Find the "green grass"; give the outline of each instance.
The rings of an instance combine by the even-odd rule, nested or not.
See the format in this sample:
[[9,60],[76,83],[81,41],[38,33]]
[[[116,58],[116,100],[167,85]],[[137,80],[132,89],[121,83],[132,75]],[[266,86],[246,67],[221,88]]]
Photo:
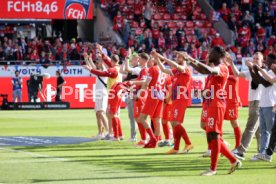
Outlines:
[[[254,139],[247,155],[247,159],[243,163],[243,167],[232,175],[226,175],[229,168],[229,162],[224,158],[219,158],[218,175],[214,177],[200,177],[199,173],[205,170],[209,167],[210,160],[199,157],[206,149],[205,133],[199,128],[200,109],[188,109],[186,115],[184,124],[195,147],[193,151],[186,155],[166,155],[162,154],[169,148],[147,149],[137,148],[127,141],[121,142],[107,142],[103,141],[88,143],[77,145],[63,145],[48,147],[13,147],[5,149],[0,149],[0,183],[102,183],[100,184],[109,183],[113,184],[126,183],[144,183],[157,184],[186,183],[190,184],[199,183],[207,184],[212,183],[273,183],[276,181],[275,166],[275,161],[271,163],[261,162],[250,162],[248,159],[255,153],[256,147],[256,142]],[[0,136],[65,136],[88,137],[97,134],[97,127],[93,110],[68,110],[66,111],[10,111],[0,112]],[[229,122],[225,122],[224,127],[224,138],[234,146],[233,131]],[[123,128],[126,138],[128,138],[130,130],[126,111],[122,109],[121,116]],[[241,109],[239,118],[242,129],[244,129],[247,116],[247,109]],[[42,157],[46,155],[50,157]]]

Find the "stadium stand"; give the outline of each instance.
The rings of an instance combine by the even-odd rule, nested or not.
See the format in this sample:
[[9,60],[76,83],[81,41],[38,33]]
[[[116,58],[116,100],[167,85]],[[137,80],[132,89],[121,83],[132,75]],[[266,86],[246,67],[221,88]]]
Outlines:
[[[222,38],[213,27],[214,20],[208,18],[199,5],[196,0],[172,0],[168,1],[160,0],[144,1],[132,0],[101,0],[101,9],[107,12],[113,22],[113,29],[120,33],[127,47],[133,47],[138,52],[150,52],[153,48],[157,48],[171,59],[173,56],[173,50],[185,51],[197,59],[204,61],[206,58],[208,49],[212,46],[217,45],[225,46],[231,53],[236,63],[241,63],[241,58],[251,56],[256,51],[262,51],[266,57],[270,53],[275,53],[276,46],[275,35],[276,17],[275,19],[276,0],[265,1],[258,3],[260,1],[249,1],[249,5],[242,1],[236,1],[226,4],[221,1],[219,2],[210,0],[210,4],[214,6],[214,15],[218,15],[226,22],[228,26],[235,34],[235,45],[229,45],[225,44]],[[15,39],[1,34],[0,39],[0,64],[41,64],[46,66],[54,63],[58,63],[68,65],[81,63],[76,60],[83,60],[82,53],[88,51],[96,54],[96,49],[93,43],[83,41],[79,39],[63,40],[59,38],[55,38],[45,39],[40,37],[36,37],[32,39],[23,37]],[[119,46],[114,43],[105,45],[108,54],[116,53],[124,58],[126,46]]]

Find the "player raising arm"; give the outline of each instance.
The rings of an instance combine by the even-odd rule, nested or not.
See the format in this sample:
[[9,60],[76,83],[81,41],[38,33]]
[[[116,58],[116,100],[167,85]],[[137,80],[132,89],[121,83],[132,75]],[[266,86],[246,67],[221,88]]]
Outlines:
[[[154,63],[155,64],[148,69],[148,73],[145,80],[139,81],[130,82],[134,84],[142,86],[140,90],[146,90],[147,92],[147,96],[146,98],[139,117],[137,122],[141,122],[145,128],[147,133],[149,134],[150,138],[149,142],[143,147],[146,148],[155,148],[157,145],[157,141],[156,136],[159,136],[160,134],[161,119],[163,114],[163,95],[160,93],[163,93],[160,88],[159,83],[161,79],[161,72],[158,66],[157,65],[156,60],[153,60]],[[155,130],[155,135],[153,132],[149,124],[146,121],[149,114],[152,120],[153,119],[156,125]]]
[[[118,62],[119,64],[119,56],[117,55],[113,55],[112,54],[111,59],[107,56],[104,55],[102,51],[102,47],[98,45],[97,46],[97,47],[100,51],[103,60],[109,68],[105,71],[97,70],[95,65],[94,65],[92,60],[87,57],[87,54],[84,54],[85,60],[87,64],[87,65],[83,66],[93,74],[100,77],[108,77],[107,86],[107,90],[110,90],[113,85],[118,82],[121,82],[121,76],[119,72],[120,68]],[[109,133],[106,137],[107,141],[108,140],[112,139],[112,132],[113,134],[112,125],[112,117],[108,117]]]
[[211,146],[211,164],[210,169],[202,173],[203,176],[208,176],[215,175],[218,161],[219,154],[221,153],[231,162],[231,167],[228,173],[229,174],[233,173],[236,169],[241,166],[241,162],[236,159],[231,152],[227,147],[224,142],[221,136],[223,134],[222,129],[225,111],[225,103],[224,94],[220,92],[224,90],[227,80],[229,73],[227,67],[223,62],[225,55],[225,51],[222,47],[216,46],[211,49],[210,51],[208,60],[209,66],[202,63],[191,57],[187,54],[185,54],[185,57],[192,66],[196,66],[198,71],[203,74],[207,74],[209,78],[209,84],[208,88],[212,94],[209,99],[210,100],[209,105],[207,112],[207,124],[206,129],[207,135],[207,139]]
[[[189,98],[188,91],[191,79],[191,70],[187,65],[185,60],[184,55],[177,51],[177,61],[172,61],[153,51],[153,54],[157,61],[158,65],[163,72],[168,74],[173,75],[172,94],[172,119],[171,123],[174,131],[174,148],[165,154],[172,154],[179,153],[180,139],[183,138],[185,142],[185,147],[182,153],[186,153],[190,151],[193,147],[184,127],[182,125],[184,118],[186,109],[188,105]],[[165,68],[163,64],[161,63],[160,59],[164,61],[172,67],[172,69]]]

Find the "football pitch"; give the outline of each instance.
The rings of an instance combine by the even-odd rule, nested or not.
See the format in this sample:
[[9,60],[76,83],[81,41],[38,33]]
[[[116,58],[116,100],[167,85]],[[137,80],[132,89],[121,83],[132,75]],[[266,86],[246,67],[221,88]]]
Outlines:
[[[240,183],[244,184],[251,183],[275,183],[276,179],[276,163],[275,159],[272,163],[262,162],[252,162],[248,160],[256,153],[256,140],[254,139],[243,163],[243,167],[231,175],[226,174],[230,166],[228,160],[220,156],[217,176],[209,177],[203,177],[198,175],[209,167],[210,159],[201,157],[201,154],[207,150],[205,134],[200,128],[199,122],[201,109],[197,108],[187,109],[184,125],[195,147],[189,154],[163,155],[170,148],[144,149],[135,147],[132,143],[127,141],[130,133],[130,127],[126,109],[121,111],[121,118],[126,141],[116,142],[100,141],[77,144],[56,145],[48,146],[10,146],[0,145],[0,183],[62,183],[66,184],[70,183],[131,184],[145,183],[154,184],[170,184],[177,183],[198,184],[221,183],[225,184],[229,183],[234,184]],[[96,116],[93,110],[66,110],[62,111],[0,111],[0,136],[30,136],[65,137],[82,137],[87,138],[97,134]],[[224,124],[224,139],[231,144],[233,150],[234,142],[233,129],[227,120]],[[239,110],[240,115],[239,120],[242,130],[244,130],[247,116],[247,107]],[[181,147],[184,147],[183,141]]]

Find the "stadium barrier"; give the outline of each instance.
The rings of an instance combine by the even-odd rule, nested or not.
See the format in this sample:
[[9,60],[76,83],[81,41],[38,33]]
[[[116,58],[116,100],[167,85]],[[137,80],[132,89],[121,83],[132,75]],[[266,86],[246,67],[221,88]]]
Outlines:
[[[12,79],[16,70],[19,71],[19,75],[23,78],[22,93],[22,102],[28,102],[28,92],[27,81],[30,77],[31,73],[35,73],[39,74],[48,73],[51,75],[51,79],[45,79],[43,82],[43,86],[41,91],[38,95],[38,102],[54,102],[55,98],[56,86],[56,79],[55,75],[57,70],[60,70],[66,82],[64,86],[65,88],[66,95],[62,97],[62,101],[70,103],[70,108],[94,108],[95,103],[93,99],[95,88],[96,77],[79,65],[63,66],[57,64],[46,67],[39,65],[34,66],[18,65],[0,66],[0,94],[8,94],[8,102],[12,102]],[[243,106],[248,106],[248,82],[244,79],[240,79],[239,86],[239,92],[241,100]],[[192,70],[193,72],[193,81],[190,89],[202,90],[205,82],[205,76],[199,74],[196,70]],[[191,105],[196,106],[201,106],[201,102],[202,100],[192,96]],[[243,64],[239,66],[240,70],[246,70],[247,67],[245,66],[244,61],[248,58],[243,58]],[[121,107],[125,107],[125,103],[123,103]],[[68,94],[68,90],[71,90],[72,92]],[[87,90],[90,93],[86,94]],[[1,99],[0,97],[0,105],[1,103]]]

